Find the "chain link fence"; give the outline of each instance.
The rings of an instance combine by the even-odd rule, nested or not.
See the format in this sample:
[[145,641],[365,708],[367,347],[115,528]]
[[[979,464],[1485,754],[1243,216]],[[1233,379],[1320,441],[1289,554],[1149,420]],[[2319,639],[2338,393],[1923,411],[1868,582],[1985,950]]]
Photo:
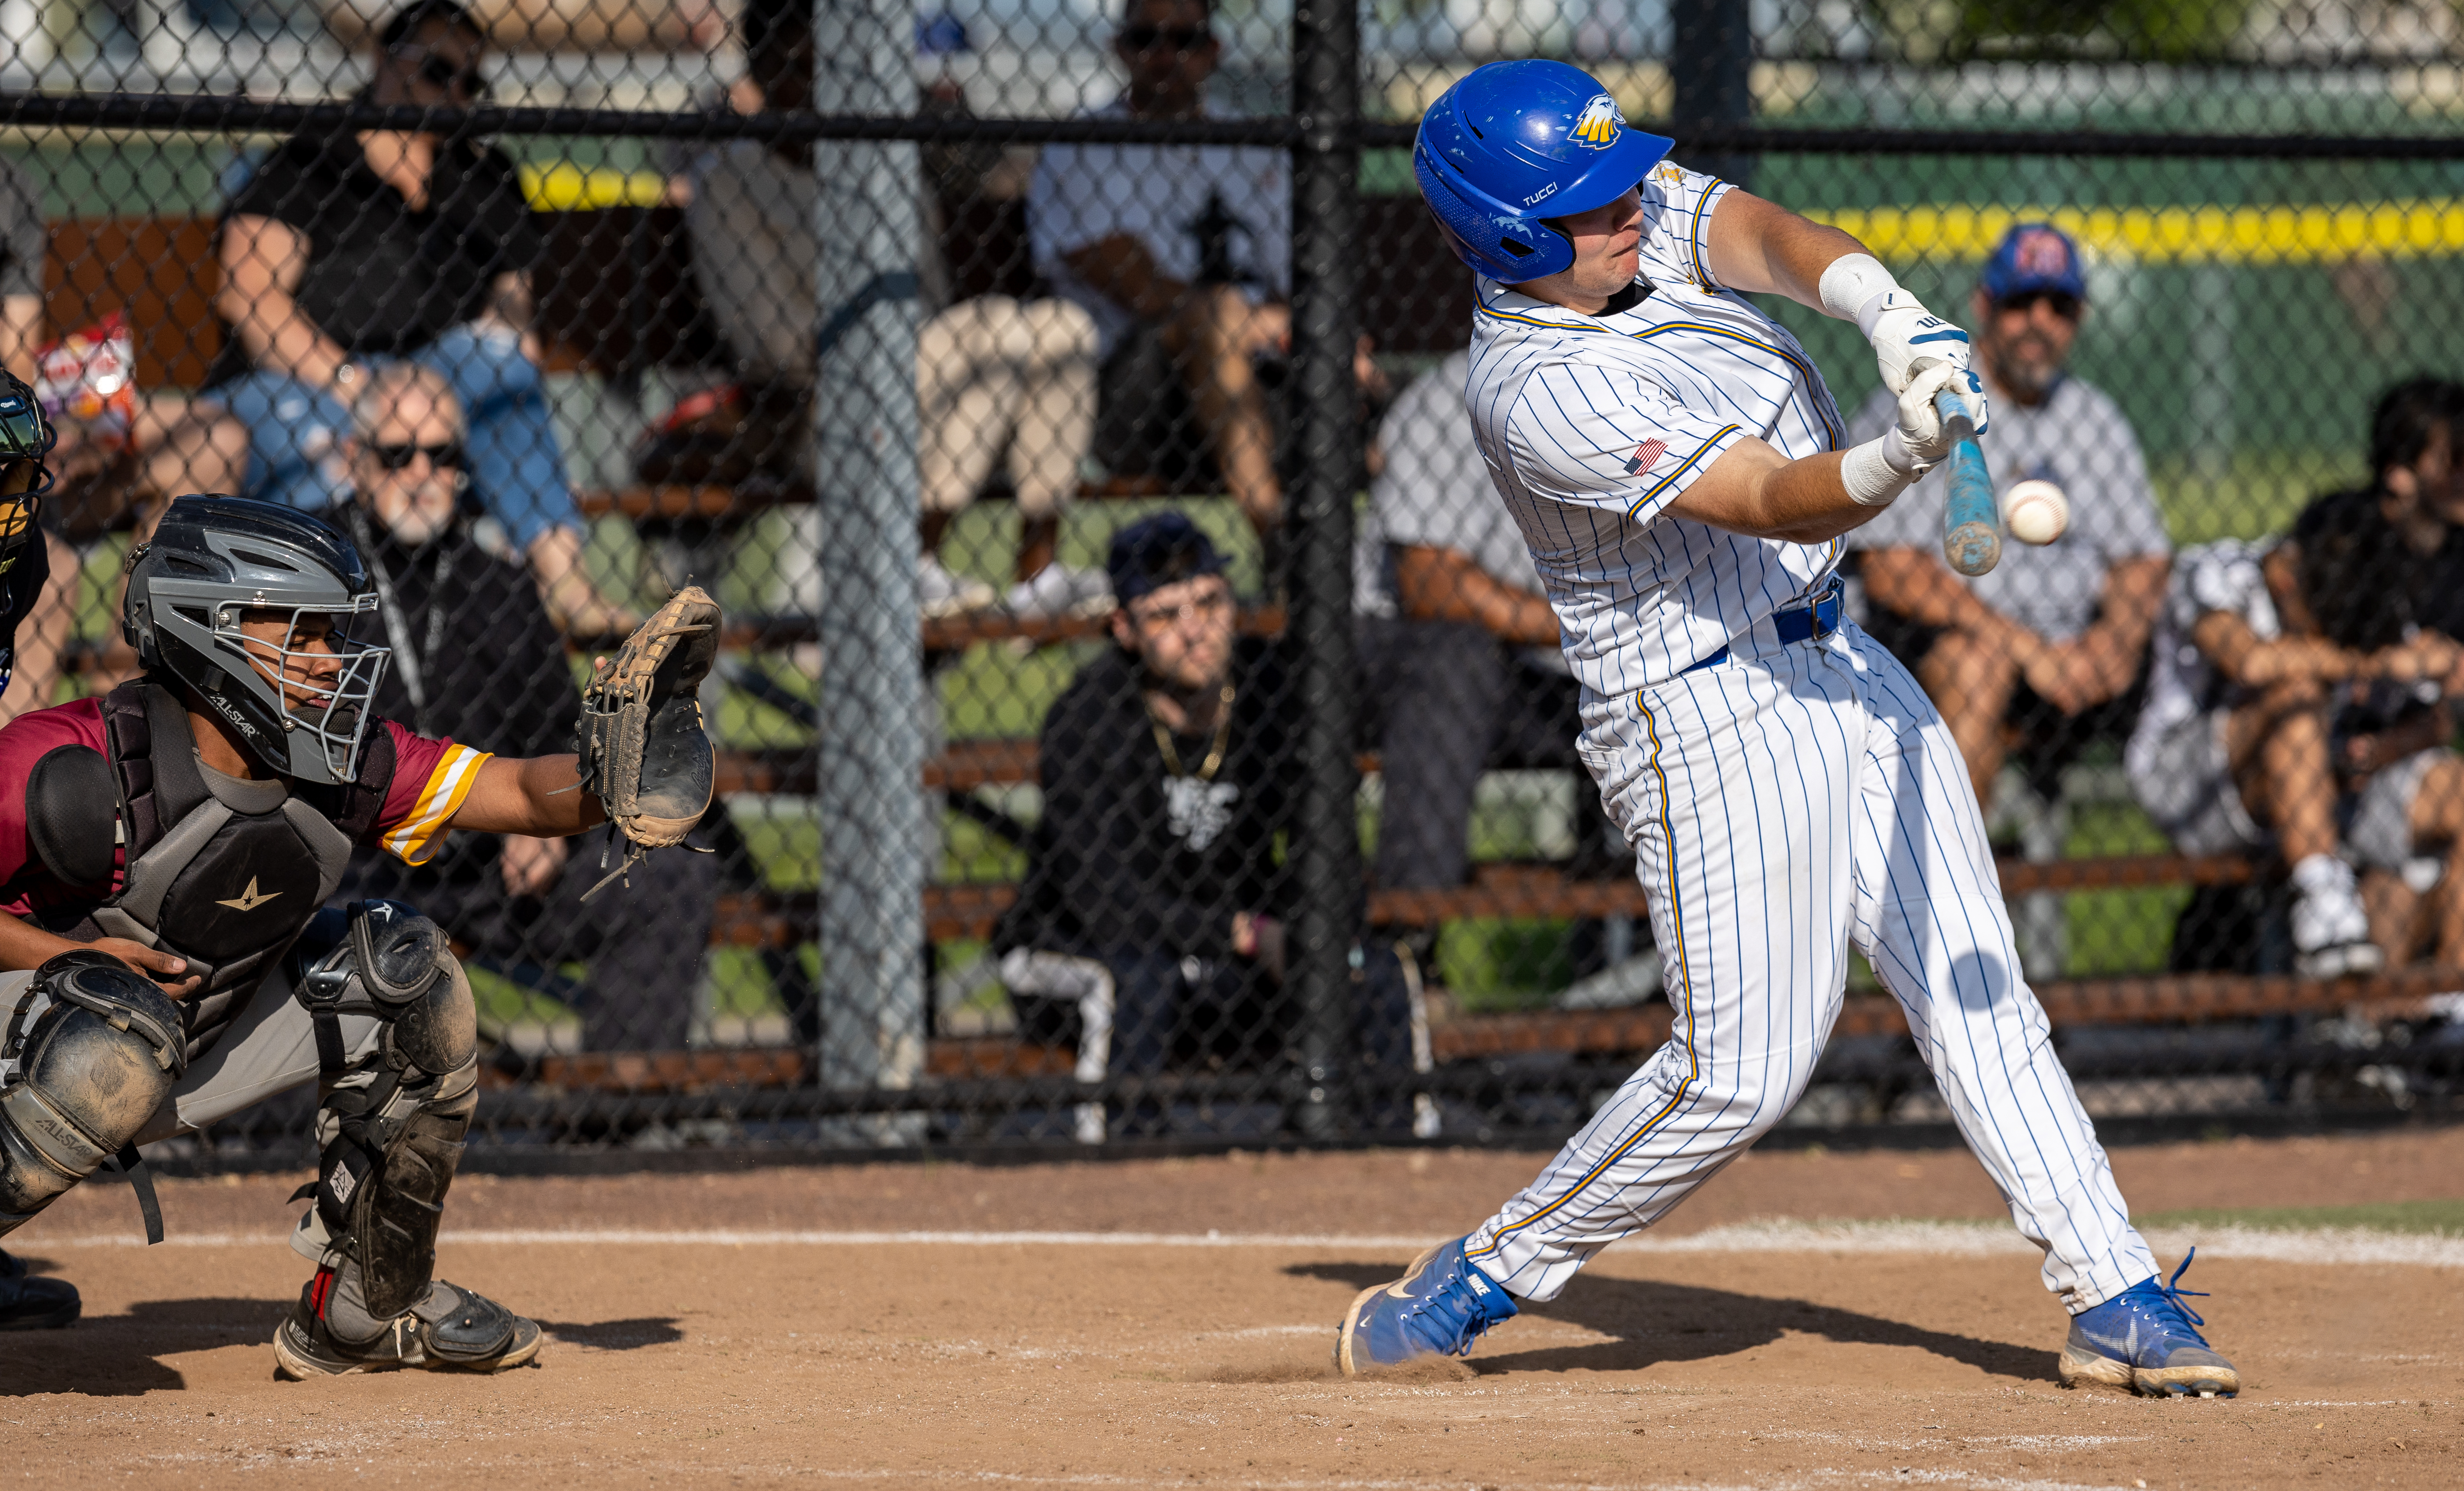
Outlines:
[[[326,512],[372,561],[393,654],[385,711],[421,731],[511,756],[562,751],[586,659],[689,578],[728,608],[725,658],[702,703],[721,748],[721,799],[693,840],[585,903],[604,847],[461,835],[420,866],[364,848],[341,896],[407,899],[446,925],[473,974],[491,1053],[478,1138],[494,1164],[571,1163],[582,1153],[1555,1139],[1668,1035],[1648,893],[1573,747],[1578,699],[1522,537],[1494,498],[1460,404],[1473,289],[1417,199],[1407,149],[1419,112],[1482,60],[1548,55],[1587,66],[1636,122],[1672,121],[1682,160],[1857,234],[1935,310],[1971,327],[1995,393],[1995,477],[2061,485],[2073,529],[1969,588],[1927,553],[1940,494],[1921,488],[1855,543],[1850,602],[1949,715],[1995,832],[2024,959],[2091,1112],[2172,1128],[2444,1110],[2464,1061],[2464,763],[2448,748],[2464,582],[2464,390],[2453,344],[2464,279],[2464,11],[2445,1],[2041,5],[2006,0],[1384,0],[1343,14],[1313,0],[876,0],[814,8],[775,0],[0,0],[0,362],[37,385],[64,434],[45,518],[55,577],[25,620],[5,714],[106,691],[137,668],[117,629],[120,560],[180,492],[243,492]],[[1946,1123],[1898,1011],[1861,966],[1815,1090],[1789,1122],[1827,1128]],[[194,1165],[300,1164],[314,1096],[296,1093],[181,1143]],[[1858,439],[1887,415],[1854,328],[1776,305]],[[2328,663],[2269,674],[2290,636]]]

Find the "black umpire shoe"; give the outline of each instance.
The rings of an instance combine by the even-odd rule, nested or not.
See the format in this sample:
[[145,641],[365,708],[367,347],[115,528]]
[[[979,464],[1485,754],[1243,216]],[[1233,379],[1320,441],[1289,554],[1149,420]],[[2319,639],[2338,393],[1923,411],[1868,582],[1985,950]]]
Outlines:
[[333,1275],[322,1271],[304,1287],[297,1306],[277,1330],[273,1343],[281,1370],[295,1379],[410,1369],[493,1372],[530,1363],[541,1348],[539,1326],[477,1293],[439,1280],[432,1283],[428,1296],[368,1341],[346,1340],[334,1334],[325,1317]]
[[30,1275],[23,1260],[0,1250],[0,1331],[66,1328],[80,1317],[82,1301],[75,1286],[61,1280]]

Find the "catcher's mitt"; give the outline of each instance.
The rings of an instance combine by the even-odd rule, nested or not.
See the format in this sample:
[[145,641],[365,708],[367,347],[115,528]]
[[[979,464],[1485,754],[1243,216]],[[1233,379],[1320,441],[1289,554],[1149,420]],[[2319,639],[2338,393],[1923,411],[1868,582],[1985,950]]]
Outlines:
[[613,830],[629,841],[625,860],[607,879],[620,875],[651,849],[676,845],[697,824],[712,803],[715,752],[704,727],[696,692],[713,666],[719,640],[720,609],[702,589],[688,585],[647,619],[597,671],[586,688],[575,730],[580,784],[602,803]]

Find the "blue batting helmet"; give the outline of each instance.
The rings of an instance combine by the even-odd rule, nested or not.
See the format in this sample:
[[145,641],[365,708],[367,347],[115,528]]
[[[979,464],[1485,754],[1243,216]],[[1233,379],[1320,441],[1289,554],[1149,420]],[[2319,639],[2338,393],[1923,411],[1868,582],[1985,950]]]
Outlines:
[[1424,197],[1458,256],[1483,276],[1514,284],[1563,272],[1574,261],[1572,240],[1545,221],[1603,207],[1638,185],[1672,145],[1672,140],[1629,128],[1610,93],[1587,73],[1560,61],[1526,60],[1486,63],[1461,79],[1429,107],[1417,131],[1414,169]]

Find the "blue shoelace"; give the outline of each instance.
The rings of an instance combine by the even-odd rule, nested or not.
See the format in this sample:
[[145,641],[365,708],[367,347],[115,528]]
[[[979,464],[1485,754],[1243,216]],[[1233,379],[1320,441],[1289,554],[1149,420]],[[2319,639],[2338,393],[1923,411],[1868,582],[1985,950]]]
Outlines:
[[1452,1330],[1452,1343],[1443,1348],[1447,1354],[1463,1357],[1493,1323],[1477,1300],[1469,1296],[1468,1286],[1459,1273],[1451,1273],[1443,1284],[1415,1302],[1405,1316],[1417,1324],[1441,1325]]
[[2168,1280],[2161,1282],[2150,1280],[2156,1301],[2147,1307],[2169,1326],[2176,1325],[2205,1346],[2204,1338],[2197,1328],[2205,1324],[2204,1319],[2184,1302],[2189,1298],[2211,1298],[2207,1292],[2182,1290],[2177,1283],[2195,1257],[2195,1245],[2187,1254]]

